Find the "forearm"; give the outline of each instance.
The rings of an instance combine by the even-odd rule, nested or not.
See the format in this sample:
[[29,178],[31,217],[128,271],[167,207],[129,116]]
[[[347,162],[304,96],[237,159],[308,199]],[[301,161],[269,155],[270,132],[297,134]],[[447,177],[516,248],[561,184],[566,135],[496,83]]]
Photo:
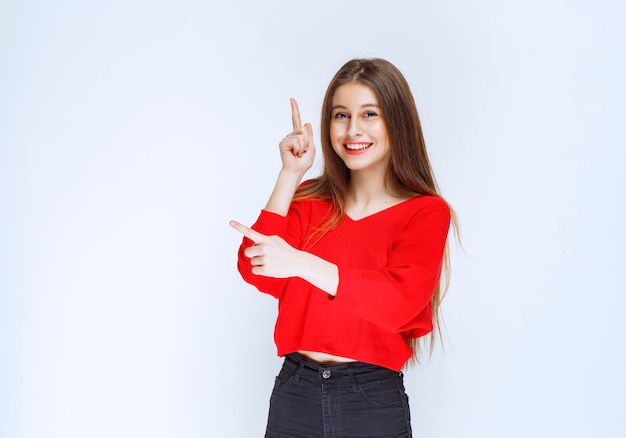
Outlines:
[[288,212],[295,193],[304,175],[303,174],[281,170],[278,176],[275,186],[264,210],[278,214],[282,216],[286,216]]
[[299,271],[298,276],[303,279],[332,296],[336,296],[339,280],[338,269],[336,265],[308,252],[303,251],[299,251],[298,266]]

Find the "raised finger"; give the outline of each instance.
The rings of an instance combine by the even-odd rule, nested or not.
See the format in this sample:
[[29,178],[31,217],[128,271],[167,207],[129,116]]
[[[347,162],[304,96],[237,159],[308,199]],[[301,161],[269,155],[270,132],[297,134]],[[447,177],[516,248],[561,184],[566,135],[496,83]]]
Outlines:
[[291,98],[290,100],[292,113],[292,118],[293,132],[298,132],[301,130],[302,126],[300,114],[298,105],[295,99]]
[[266,236],[236,221],[232,220],[229,223],[230,226],[242,234],[256,243],[260,242],[260,241]]

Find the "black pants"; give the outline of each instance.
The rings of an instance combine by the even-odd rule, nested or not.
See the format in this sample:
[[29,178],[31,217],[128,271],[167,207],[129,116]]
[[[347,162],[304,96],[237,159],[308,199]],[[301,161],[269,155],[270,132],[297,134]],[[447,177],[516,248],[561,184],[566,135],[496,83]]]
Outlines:
[[270,408],[265,438],[316,438],[380,437],[385,438],[411,438],[411,431],[408,398],[404,389],[402,374],[382,367],[359,362],[334,365],[324,365],[308,359],[296,353],[287,356],[280,372],[276,379],[270,402]]

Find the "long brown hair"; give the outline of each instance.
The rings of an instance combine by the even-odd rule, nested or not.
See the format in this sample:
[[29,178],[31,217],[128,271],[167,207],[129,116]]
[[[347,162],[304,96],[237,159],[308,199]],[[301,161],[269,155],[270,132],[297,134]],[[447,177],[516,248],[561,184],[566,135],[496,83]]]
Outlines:
[[[326,221],[318,231],[322,234],[337,225],[344,216],[350,178],[350,172],[342,160],[333,150],[330,137],[330,129],[333,97],[337,89],[342,85],[355,82],[368,86],[377,96],[391,146],[391,159],[388,171],[395,183],[406,190],[422,195],[441,196],[438,188],[426,149],[420,121],[412,92],[402,73],[391,63],[382,59],[353,59],[342,66],[332,79],[326,92],[321,111],[321,145],[324,161],[322,174],[310,183],[300,187],[296,193],[295,199],[321,198],[330,200],[332,208]],[[435,329],[430,335],[430,351],[432,354],[437,334],[441,339],[441,328],[439,312],[440,303],[447,289],[449,281],[449,247],[447,242],[444,255],[442,276],[432,299],[433,323]],[[408,340],[414,353],[411,362],[418,361],[423,338]],[[453,228],[457,230],[456,214],[451,210]]]

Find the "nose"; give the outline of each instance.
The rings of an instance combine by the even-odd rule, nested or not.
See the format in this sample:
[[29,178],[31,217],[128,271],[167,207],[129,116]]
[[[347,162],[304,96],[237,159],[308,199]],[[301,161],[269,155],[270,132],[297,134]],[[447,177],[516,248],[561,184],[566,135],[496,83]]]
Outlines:
[[350,120],[348,127],[348,131],[347,132],[348,136],[352,138],[360,136],[361,132],[361,128],[360,125],[359,120],[357,117],[352,117]]

